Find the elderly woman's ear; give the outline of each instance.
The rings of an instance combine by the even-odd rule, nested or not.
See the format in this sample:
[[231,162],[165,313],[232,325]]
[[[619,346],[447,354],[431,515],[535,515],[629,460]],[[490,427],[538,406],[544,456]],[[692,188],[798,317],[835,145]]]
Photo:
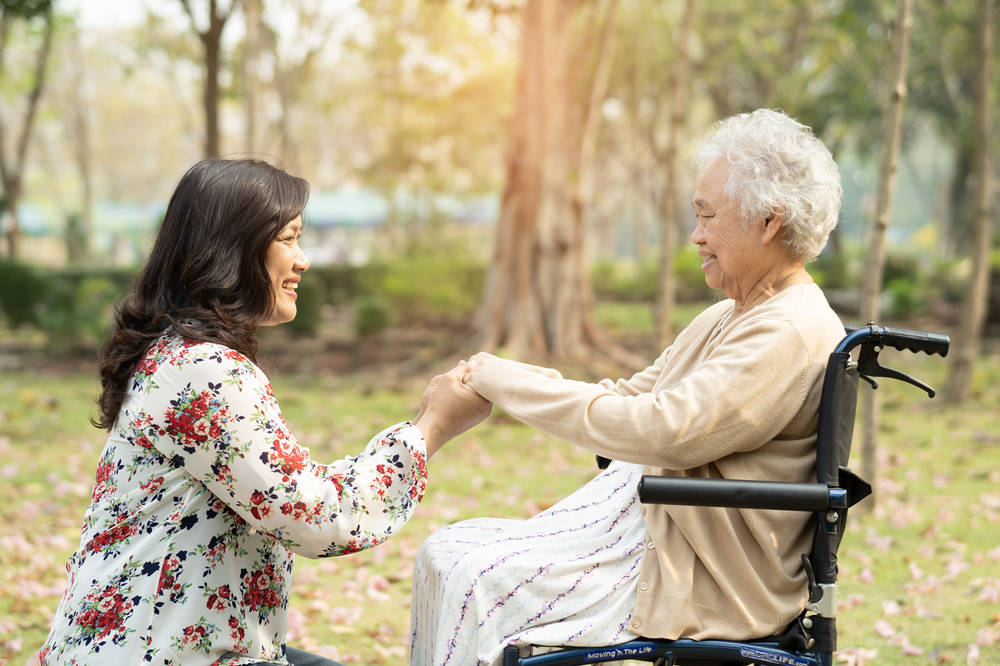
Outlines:
[[761,228],[761,240],[763,245],[767,245],[776,237],[779,241],[784,235],[784,209],[772,212],[768,217],[763,220],[763,224]]

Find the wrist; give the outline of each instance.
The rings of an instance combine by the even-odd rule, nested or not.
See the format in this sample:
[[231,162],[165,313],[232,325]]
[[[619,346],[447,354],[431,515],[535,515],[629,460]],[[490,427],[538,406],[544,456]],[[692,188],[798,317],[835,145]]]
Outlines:
[[432,418],[428,418],[425,414],[421,414],[410,423],[420,431],[424,439],[427,455],[429,459],[443,444],[441,440],[440,429]]

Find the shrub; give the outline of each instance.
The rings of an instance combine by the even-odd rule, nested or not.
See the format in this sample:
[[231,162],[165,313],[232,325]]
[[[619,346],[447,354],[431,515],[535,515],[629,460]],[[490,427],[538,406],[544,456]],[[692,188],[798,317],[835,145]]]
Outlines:
[[0,310],[10,326],[15,327],[25,324],[38,324],[38,312],[43,309],[52,285],[49,276],[36,268],[7,260],[0,259]]
[[714,291],[705,283],[705,275],[701,268],[702,259],[698,254],[696,246],[686,245],[675,254],[675,270],[677,290],[677,301],[681,303],[697,303],[714,301]]
[[355,300],[355,332],[360,337],[366,337],[387,329],[391,322],[391,315],[389,307],[382,298],[375,296],[363,296]]
[[324,286],[317,280],[302,279],[296,291],[296,317],[286,325],[295,335],[316,335],[322,320],[322,311]]
[[369,264],[364,266],[341,265],[319,266],[310,268],[303,278],[302,284],[309,282],[317,283],[320,288],[320,295],[323,302],[334,304],[346,304],[361,296],[372,295],[377,289],[383,266],[379,264]]
[[891,254],[887,256],[884,268],[883,280],[883,284],[888,285],[898,279],[904,279],[916,283],[919,281],[922,271],[920,261],[918,257],[906,254]]
[[0,263],[0,308],[10,326],[33,325],[50,334],[50,345],[76,345],[94,349],[106,339],[112,320],[112,311],[115,299],[126,292],[133,276],[129,270],[75,270],[51,271],[7,261]]
[[889,296],[887,315],[895,319],[905,319],[918,314],[923,314],[926,309],[926,301],[924,297],[924,290],[917,281],[907,277],[897,277],[886,284],[885,291]]
[[850,287],[846,258],[831,251],[823,252],[814,262],[807,264],[806,268],[818,286],[825,289],[844,289]]
[[[591,269],[591,279],[595,294],[600,299],[618,301],[638,301],[651,302],[655,300],[659,287],[659,260],[646,260],[638,264],[629,262],[614,263],[606,260],[602,260],[594,263]],[[676,293],[676,301],[682,303],[694,303],[713,300],[712,290],[706,285],[704,275],[700,268],[701,260],[695,247],[684,246],[677,250],[674,257],[674,268]]]
[[416,321],[449,324],[456,324],[465,320],[475,311],[481,297],[485,275],[485,267],[469,264],[462,256],[434,254],[420,254],[399,259],[386,264],[379,287],[379,294],[401,322]]

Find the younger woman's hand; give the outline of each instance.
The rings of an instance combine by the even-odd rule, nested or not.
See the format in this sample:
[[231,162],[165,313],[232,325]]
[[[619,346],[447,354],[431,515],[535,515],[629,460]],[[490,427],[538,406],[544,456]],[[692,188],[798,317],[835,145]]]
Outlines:
[[420,411],[412,423],[422,431],[427,446],[428,458],[452,438],[481,423],[490,413],[493,405],[461,382],[463,378],[474,364],[462,361],[448,373],[435,377],[428,386],[423,395]]

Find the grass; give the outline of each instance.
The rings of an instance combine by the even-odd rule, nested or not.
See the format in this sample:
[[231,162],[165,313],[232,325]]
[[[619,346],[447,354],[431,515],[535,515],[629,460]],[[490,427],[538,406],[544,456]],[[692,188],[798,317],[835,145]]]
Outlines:
[[[841,551],[841,609],[839,619],[841,659],[883,665],[939,663],[965,664],[978,635],[980,664],[1000,664],[1000,364],[996,353],[978,364],[972,400],[964,406],[943,406],[910,386],[883,381],[878,504],[873,510],[853,512]],[[397,537],[371,551],[326,561],[298,559],[291,603],[290,645],[337,654],[344,663],[407,664],[411,559],[425,536],[445,524],[482,515],[526,518],[572,492],[596,473],[592,455],[498,415],[450,444],[431,460],[429,492],[412,520]],[[43,642],[65,580],[63,565],[76,546],[103,437],[87,424],[96,385],[84,372],[53,373],[5,372],[0,382],[0,571],[0,664],[26,664]],[[379,428],[414,415],[422,387],[421,381],[372,390],[379,382],[368,379],[284,375],[273,386],[293,431],[317,459],[328,460],[356,453]],[[885,352],[882,361],[941,387],[946,365],[939,359]]]

